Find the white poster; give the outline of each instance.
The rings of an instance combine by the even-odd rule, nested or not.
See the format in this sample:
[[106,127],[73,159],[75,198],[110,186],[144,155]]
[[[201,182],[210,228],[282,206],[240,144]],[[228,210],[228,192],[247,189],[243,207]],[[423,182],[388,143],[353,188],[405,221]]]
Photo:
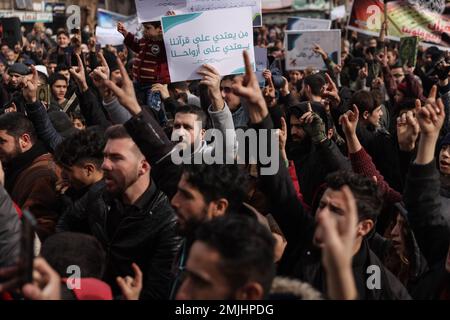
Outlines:
[[303,70],[309,67],[321,70],[326,70],[326,66],[321,56],[313,51],[314,45],[317,44],[321,46],[323,50],[327,53],[329,58],[335,63],[340,64],[341,40],[341,30],[322,30],[320,31],[286,31],[285,43],[287,48],[286,55],[286,70]]
[[331,20],[319,19],[308,18],[298,17],[288,17],[287,30],[291,30],[295,31],[302,30],[329,30],[331,27]]
[[240,74],[245,72],[242,50],[247,50],[250,57],[254,58],[253,37],[253,31],[250,7],[222,9],[202,12],[162,17],[162,24],[171,82],[200,79],[202,77],[196,72],[204,64],[211,64],[219,71],[222,76],[232,74]]
[[139,23],[154,21],[160,21],[161,17],[166,15],[168,11],[175,11],[176,14],[184,12],[186,8],[186,0],[135,0],[136,9]]
[[265,80],[263,76],[263,71],[268,68],[267,63],[268,59],[267,52],[267,48],[254,47],[255,53],[255,65],[256,73],[260,87],[264,87],[265,83]]
[[331,12],[330,16],[331,20],[334,20],[341,19],[345,18],[346,14],[345,4],[340,6],[334,7]]
[[192,12],[205,11],[218,9],[238,7],[245,7],[249,6],[252,7],[252,19],[254,27],[260,27],[262,24],[262,15],[261,0],[187,0],[187,9]]
[[111,28],[106,28],[97,26],[96,29],[95,33],[97,42],[98,43],[103,47],[107,46],[105,45],[109,45],[116,46],[123,45],[124,37],[122,34],[117,31],[117,29]]

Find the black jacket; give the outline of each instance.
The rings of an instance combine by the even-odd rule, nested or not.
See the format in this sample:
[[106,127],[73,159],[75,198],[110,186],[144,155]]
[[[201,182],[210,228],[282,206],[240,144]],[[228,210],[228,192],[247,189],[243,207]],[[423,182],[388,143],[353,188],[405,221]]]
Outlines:
[[438,299],[443,284],[449,286],[449,273],[445,271],[445,263],[449,247],[450,232],[449,223],[444,217],[448,216],[442,211],[450,209],[447,207],[443,207],[440,198],[440,185],[439,174],[436,168],[435,160],[426,165],[419,165],[412,163],[407,177],[404,195],[404,199],[405,205],[408,211],[408,217],[409,223],[415,235],[418,244],[429,266],[429,271],[425,273],[417,283],[416,287],[411,290],[412,296],[417,299]]
[[166,195],[159,190],[153,182],[148,189],[134,205],[130,206],[123,205],[118,199],[112,197],[107,193],[105,188],[89,193],[89,199],[86,209],[88,213],[90,229],[92,233],[102,244],[107,254],[104,280],[111,285],[114,295],[120,292],[116,284],[116,277],[129,275],[134,277],[131,265],[133,261],[140,267],[143,273],[143,287],[140,299],[168,299],[170,287],[173,276],[171,269],[172,264],[180,244],[180,239],[176,234],[176,217]]
[[306,203],[311,206],[313,203],[320,186],[323,184],[327,175],[339,170],[351,170],[351,165],[347,158],[342,153],[334,142],[328,139],[324,142],[316,145],[307,146],[305,149],[298,152],[293,152],[291,155],[294,162],[297,176],[302,194]]
[[[287,170],[280,158],[280,167],[275,175],[260,175],[263,191],[271,202],[271,213],[279,225],[288,243],[284,254],[279,265],[278,274],[299,279],[310,283],[322,292],[326,292],[326,286],[323,268],[322,269],[320,252],[312,243],[315,226],[314,217],[306,212],[298,199],[293,185]],[[400,282],[385,268],[377,257],[370,249],[366,241],[363,241],[360,251],[355,255],[353,267],[359,297],[372,300],[387,299],[411,299],[406,290]],[[365,278],[369,275],[365,266],[375,265],[379,267],[380,275],[381,289],[367,289]],[[271,120],[269,116],[263,122],[257,125],[257,129],[271,129],[273,125]]]

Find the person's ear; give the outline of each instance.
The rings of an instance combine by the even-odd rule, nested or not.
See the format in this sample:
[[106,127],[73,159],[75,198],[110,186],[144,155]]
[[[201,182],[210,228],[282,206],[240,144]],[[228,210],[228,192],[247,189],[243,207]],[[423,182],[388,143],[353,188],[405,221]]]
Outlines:
[[357,233],[357,237],[361,236],[362,237],[363,237],[369,233],[373,228],[374,227],[374,223],[373,220],[367,219],[366,219],[359,222],[357,228],[358,228]]
[[235,295],[235,299],[238,300],[262,300],[264,297],[264,290],[261,284],[254,282],[249,282],[242,287],[238,289]]
[[367,120],[369,116],[370,115],[368,111],[364,111],[362,115],[363,119]]
[[144,159],[142,160],[141,161],[141,165],[138,173],[140,177],[141,176],[149,172],[151,168],[151,167],[148,161]]
[[207,130],[202,128],[200,132],[201,141],[202,140],[204,140],[206,132],[206,131]]
[[94,164],[90,163],[86,163],[84,166],[84,170],[86,174],[86,176],[90,176],[95,173],[96,168]]
[[25,133],[19,139],[19,145],[21,149],[21,150],[25,150],[29,147],[30,147],[32,143],[31,138],[29,134]]
[[208,213],[209,218],[213,218],[221,216],[223,216],[228,208],[229,204],[227,199],[223,198],[220,198],[220,199],[213,201],[209,204]]

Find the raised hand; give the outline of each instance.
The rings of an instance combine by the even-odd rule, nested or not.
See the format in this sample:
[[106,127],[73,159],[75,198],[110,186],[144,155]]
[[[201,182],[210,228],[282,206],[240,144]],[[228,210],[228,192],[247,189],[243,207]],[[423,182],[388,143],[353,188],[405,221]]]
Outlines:
[[268,116],[268,111],[266,103],[259,87],[259,83],[255,73],[254,74],[253,69],[248,52],[243,50],[243,54],[245,66],[245,73],[243,77],[236,77],[233,86],[232,84],[232,89],[235,94],[246,100],[246,104],[248,108],[249,114],[250,119],[252,123],[259,123]]
[[33,64],[31,67],[32,72],[32,76],[25,76],[22,78],[23,84],[22,94],[24,98],[26,103],[33,103],[37,101],[37,92],[39,80],[38,73]]
[[442,100],[438,99],[434,104],[430,103],[426,103],[424,107],[421,107],[418,113],[417,117],[420,128],[422,135],[429,136],[438,137],[440,129],[441,129],[444,122],[445,116],[444,106]]
[[267,78],[266,79],[268,83],[267,86],[264,87],[262,91],[264,97],[267,105],[270,107],[272,107],[275,103],[276,105],[276,92],[272,79],[271,74],[270,72],[270,76]]
[[125,27],[123,23],[122,22],[118,22],[117,25],[117,31],[123,35],[125,37],[128,33],[128,32]]
[[81,58],[79,54],[76,54],[78,65],[77,67],[71,67],[69,71],[70,73],[77,83],[81,91],[84,92],[88,90],[89,88],[86,80],[84,67]]
[[364,79],[368,77],[368,64],[366,63],[364,67],[359,70],[359,75],[360,79]]
[[34,259],[33,274],[33,284],[25,284],[22,289],[22,293],[27,299],[36,300],[61,300],[61,279],[59,275],[49,265],[42,257],[38,257]]
[[110,70],[105,58],[101,52],[99,52],[98,55],[100,62],[100,66],[99,66],[95,69],[93,71],[90,75],[91,78],[94,84],[99,90],[100,94],[105,98],[105,97],[110,95],[110,90],[106,88],[105,80],[109,80],[110,76]]
[[284,77],[282,77],[283,81],[283,83],[280,89],[280,92],[282,96],[285,96],[289,94],[290,92],[289,88],[289,84],[288,80]]
[[347,140],[352,137],[357,135],[356,134],[356,130],[359,118],[359,110],[357,106],[355,105],[354,104],[352,110],[349,110],[345,113],[339,118],[339,122],[341,125],[344,133],[347,139]]
[[318,144],[326,140],[327,138],[325,130],[325,126],[321,117],[312,111],[311,105],[312,104],[308,103],[308,110],[300,119],[300,123],[302,124],[305,131],[309,135],[311,139],[314,144]]
[[168,89],[167,84],[161,84],[157,83],[157,84],[152,85],[151,90],[153,92],[159,92],[161,96],[162,99],[164,100],[170,97],[170,95]]
[[321,55],[322,59],[325,60],[326,60],[328,56],[326,52],[320,47],[321,46],[315,43],[313,49],[314,52],[320,55]]
[[[416,141],[419,135],[420,129],[419,124],[417,119],[412,111],[408,111],[404,113],[403,112],[402,116],[397,118],[397,134],[400,150],[408,152],[414,150]],[[420,100],[416,100],[416,107],[415,109],[417,114],[421,108],[421,104]]]
[[352,265],[353,253],[356,240],[358,217],[356,202],[353,194],[348,186],[343,186],[340,191],[342,192],[344,201],[343,217],[346,221],[342,230],[338,229],[337,221],[329,210],[322,210],[317,214],[318,228],[322,228],[323,235],[322,258],[322,262],[326,271],[329,299],[357,299],[357,292],[353,276]]
[[329,98],[334,105],[338,105],[339,104],[341,100],[339,94],[338,89],[336,85],[327,72],[325,74],[326,85],[325,89],[322,94],[322,98]]
[[117,283],[121,290],[122,294],[126,300],[138,300],[142,289],[143,283],[143,276],[142,272],[136,263],[132,263],[132,266],[135,276],[134,278],[127,276],[125,278],[121,277],[116,278]]
[[122,78],[122,88],[118,87],[115,83],[108,79],[104,81],[106,87],[112,91],[118,99],[121,105],[125,107],[133,116],[139,114],[142,110],[137,100],[132,81],[131,80],[121,60],[117,57],[117,61]]
[[265,69],[263,72],[263,74],[262,74],[265,80],[268,81],[270,80],[268,79],[272,79],[272,74],[270,70],[269,69]]
[[203,77],[199,84],[207,85],[209,95],[212,103],[212,107],[217,110],[221,110],[224,108],[225,104],[223,100],[220,88],[221,77],[219,71],[213,66],[208,64],[204,64],[197,73],[203,76]]

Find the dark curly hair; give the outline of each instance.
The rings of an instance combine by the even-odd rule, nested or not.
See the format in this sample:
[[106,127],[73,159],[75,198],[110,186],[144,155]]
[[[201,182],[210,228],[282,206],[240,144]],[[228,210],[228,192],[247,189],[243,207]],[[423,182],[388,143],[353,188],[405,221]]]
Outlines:
[[250,281],[254,281],[262,285],[265,294],[268,295],[275,274],[274,251],[274,247],[275,241],[269,230],[260,223],[255,217],[240,215],[226,215],[206,222],[201,225],[197,231],[196,236],[196,240],[204,243],[219,252],[221,260],[219,265],[233,290],[236,290],[243,286]]
[[346,185],[350,188],[355,198],[358,211],[358,215],[359,221],[366,219],[376,222],[379,214],[382,208],[383,201],[378,187],[373,180],[350,171],[339,171],[329,175],[326,179],[327,187],[333,190],[339,190]]
[[79,131],[70,136],[57,146],[54,156],[57,163],[63,166],[70,167],[76,165],[81,165],[88,161],[94,163],[99,170],[103,161],[103,151],[105,144],[104,138],[98,133],[93,130],[88,129]]
[[191,165],[185,165],[183,172],[189,184],[198,189],[204,197],[207,203],[222,198],[227,199],[229,206],[229,210],[238,210],[242,204],[246,199],[248,184],[247,173],[236,164],[214,164],[210,165],[204,164],[193,164]]

